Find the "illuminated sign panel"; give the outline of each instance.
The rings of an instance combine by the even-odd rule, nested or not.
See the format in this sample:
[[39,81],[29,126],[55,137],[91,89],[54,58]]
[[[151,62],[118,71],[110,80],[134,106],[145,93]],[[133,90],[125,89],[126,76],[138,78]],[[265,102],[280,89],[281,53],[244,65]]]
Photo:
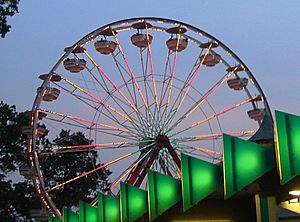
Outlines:
[[223,155],[223,162],[225,197],[227,199],[229,198],[249,184],[257,179],[270,170],[275,166],[275,156],[273,148],[269,147],[264,147],[255,143],[248,141],[244,140],[224,134],[223,137],[224,154]]
[[108,195],[106,195],[99,193],[98,196],[98,213],[99,221],[102,222],[108,222],[106,221],[115,222],[119,222],[120,220],[120,208],[119,199],[114,198]]
[[65,207],[64,209],[63,207],[63,222],[79,222],[79,219],[78,214]]
[[182,173],[182,180],[183,200],[183,204],[184,212],[209,195],[222,185],[222,170],[221,166],[216,165],[181,153]]
[[277,157],[279,165],[280,176],[281,180],[281,184],[284,184],[296,176],[300,174],[300,117],[295,115],[289,114],[283,112],[275,111],[276,121],[277,142],[276,149]]
[[79,204],[80,209],[79,212],[79,221],[82,222],[98,222],[98,209],[92,206],[87,203],[80,201]]
[[164,212],[178,202],[181,198],[181,184],[180,180],[175,179],[172,177],[161,174],[154,171],[149,170],[148,173],[148,191],[149,211],[150,221],[154,220],[155,219]]
[[124,222],[129,222],[134,221],[139,218],[146,213],[148,209],[147,196],[147,192],[136,187],[122,183],[121,184],[121,193],[120,197],[121,209],[121,221]]

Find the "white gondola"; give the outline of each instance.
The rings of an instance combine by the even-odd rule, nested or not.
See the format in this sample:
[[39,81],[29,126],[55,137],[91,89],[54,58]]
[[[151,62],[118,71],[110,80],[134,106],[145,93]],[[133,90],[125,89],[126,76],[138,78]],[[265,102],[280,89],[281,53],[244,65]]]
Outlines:
[[102,54],[107,55],[113,53],[115,51],[116,47],[117,44],[113,41],[103,40],[99,40],[94,43],[94,45],[95,49]]
[[[57,82],[61,81],[61,76],[56,74],[52,74],[50,80],[52,82]],[[48,79],[48,78],[50,74],[43,74],[39,76],[39,79],[44,80]]]
[[[179,39],[179,40],[178,42],[178,38],[173,38],[175,39],[170,39],[166,42],[168,49],[172,51],[176,51],[176,47],[177,49],[177,53],[178,52],[180,52],[185,49],[186,49],[186,48],[188,44],[188,40],[186,39]],[[177,47],[177,43],[178,45],[178,49]]]
[[215,41],[210,41],[212,42],[203,43],[199,45],[199,47],[204,49],[204,48],[208,49],[209,48],[215,48],[219,46],[219,43]]
[[237,73],[238,72],[245,71],[245,69],[243,65],[241,64],[231,67],[227,68],[226,71],[229,72]]
[[247,86],[248,80],[247,78],[235,78],[227,80],[227,83],[230,88],[236,90],[242,90]]
[[20,175],[24,176],[27,179],[32,179],[36,176],[36,172],[34,168],[32,167],[25,167],[23,166],[19,168],[19,171]]
[[[48,87],[47,87],[44,94],[43,93],[43,98],[41,98],[45,101],[49,102],[57,99],[60,93],[60,90],[56,88]],[[37,90],[37,93],[39,93],[43,90],[42,89],[40,86]]]
[[210,54],[205,55],[207,56],[203,55],[200,57],[201,61],[203,60],[203,65],[207,66],[208,67],[212,67],[219,63],[221,60],[221,56],[219,54],[213,53],[208,53]]
[[33,127],[31,126],[24,126],[22,129],[22,133],[28,136],[30,136],[33,132]]
[[31,209],[30,212],[30,217],[33,218],[38,219],[44,221],[48,219],[48,211],[45,209]]
[[21,152],[21,156],[28,158],[33,157],[35,157],[37,155],[39,159],[43,157],[41,153],[37,152],[32,152],[34,151],[30,152],[26,151],[25,152]]
[[86,66],[86,61],[83,59],[71,58],[73,59],[68,58],[64,60],[63,64],[65,69],[71,72],[72,73],[77,73],[83,70]]
[[252,110],[251,110],[247,112],[249,117],[251,118],[249,119],[252,119],[256,121],[260,121],[263,120],[266,110],[265,109],[261,109],[257,108]]
[[[39,137],[43,136],[47,134],[47,129],[43,126],[38,126],[36,129],[36,136]],[[22,129],[22,133],[28,136],[29,138],[33,133],[33,127],[31,126],[24,126]]]
[[138,47],[139,48],[144,48],[148,47],[148,42],[149,39],[149,44],[153,43],[152,42],[153,37],[149,34],[148,35],[148,40],[147,41],[147,35],[145,34],[137,34],[139,33],[135,34],[131,36],[131,40],[132,44]]
[[[23,113],[25,114],[24,115],[30,120],[34,117],[35,112],[33,111],[27,111]],[[47,116],[47,115],[46,113],[41,111],[37,111],[37,116],[39,120],[41,120]],[[29,124],[30,126],[30,123]]]

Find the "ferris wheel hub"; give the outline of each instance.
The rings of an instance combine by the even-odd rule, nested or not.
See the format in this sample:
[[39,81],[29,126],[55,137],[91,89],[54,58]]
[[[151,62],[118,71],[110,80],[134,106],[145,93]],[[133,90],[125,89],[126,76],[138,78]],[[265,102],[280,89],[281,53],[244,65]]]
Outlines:
[[163,148],[172,148],[172,146],[170,142],[168,137],[166,135],[158,134],[156,138],[156,148],[159,150]]

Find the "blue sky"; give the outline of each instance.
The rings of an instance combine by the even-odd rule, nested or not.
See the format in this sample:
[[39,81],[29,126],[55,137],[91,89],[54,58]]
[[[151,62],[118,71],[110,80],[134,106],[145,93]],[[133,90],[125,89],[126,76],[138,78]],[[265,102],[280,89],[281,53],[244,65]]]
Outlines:
[[86,1],[70,0],[52,0],[47,1],[21,0],[19,7],[20,13],[9,19],[12,29],[5,39],[0,39],[1,78],[0,85],[0,99],[9,104],[17,106],[18,111],[23,111],[31,108],[36,94],[36,88],[40,86],[41,82],[38,78],[39,74],[48,73],[62,55],[65,47],[72,45],[84,36],[94,30],[109,23],[126,18],[150,16],[168,18],[181,21],[190,24],[203,30],[220,40],[239,56],[255,76],[267,97],[272,110],[280,110],[300,115],[299,91],[300,81],[300,27],[299,23],[300,17],[300,1],[296,0],[285,1],[277,0],[265,0],[239,1],[231,0],[223,1],[219,0],[183,1],[174,0],[170,1],[138,1],[134,0],[120,1],[102,1],[90,0]]
[[0,40],[1,75],[3,79],[0,83],[0,99],[10,104],[16,104],[19,111],[31,108],[35,95],[36,89],[40,84],[38,75],[49,71],[63,53],[65,47],[71,45],[85,35],[97,28],[108,23],[125,18],[143,16],[152,16],[169,18],[181,21],[195,26],[211,34],[228,46],[246,63],[259,82],[270,103],[271,108],[299,114],[299,106],[300,64],[299,60],[300,48],[299,1],[273,1],[269,0],[263,1],[249,1],[245,2],[237,1],[179,1],[175,0],[171,1],[75,1],[68,0],[60,1],[56,0],[44,1],[22,0],[19,7],[20,13],[9,19],[12,29],[5,39]]

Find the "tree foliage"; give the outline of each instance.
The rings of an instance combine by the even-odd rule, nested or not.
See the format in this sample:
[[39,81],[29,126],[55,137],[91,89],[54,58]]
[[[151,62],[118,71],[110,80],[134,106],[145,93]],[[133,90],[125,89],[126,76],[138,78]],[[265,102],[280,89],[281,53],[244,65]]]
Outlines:
[[[73,152],[64,152],[60,153],[59,151],[50,153],[43,162],[44,163],[43,170],[44,171],[43,175],[48,184],[52,186],[62,183],[77,176],[82,173],[92,170],[101,164],[97,162],[97,152],[94,150],[85,150],[87,151]],[[65,185],[51,192],[54,196],[56,205],[60,210],[64,205],[69,207],[78,205],[79,200],[93,200],[91,199],[98,195],[96,194],[106,188],[110,185],[108,177],[111,173],[108,169],[104,168],[94,173]],[[61,147],[70,146],[75,146],[93,143],[85,137],[83,133],[79,132],[73,133],[71,134],[69,130],[62,130],[58,136],[53,142],[53,146]]]
[[0,166],[0,172],[5,173],[17,170],[20,165],[25,164],[25,159],[19,154],[25,150],[26,144],[26,137],[22,133],[22,128],[27,122],[26,116],[22,113],[16,113],[16,107],[4,104],[1,100],[0,105],[0,145],[1,149],[0,156],[0,162],[2,163]]
[[27,139],[22,133],[22,127],[26,125],[28,121],[27,117],[22,113],[18,113],[15,106],[10,106],[1,101],[0,104],[0,177],[0,221],[30,221],[29,216],[29,210],[33,207],[38,207],[40,204],[33,196],[34,187],[30,181],[20,181],[14,182],[7,177],[16,177],[16,172],[20,166],[24,166],[28,163],[25,158],[20,154],[26,150]]
[[19,0],[0,0],[0,33],[2,38],[4,38],[6,34],[10,31],[11,26],[7,24],[7,19],[9,16],[13,16],[14,14],[19,12],[18,9]]
[[[27,166],[28,160],[20,154],[26,151],[27,139],[22,133],[22,127],[28,124],[28,119],[25,114],[17,112],[15,106],[10,106],[0,101],[0,163],[0,221],[31,221],[29,213],[30,209],[40,209],[41,205],[35,194],[35,189],[31,180],[22,180],[20,176],[17,176],[18,170],[21,166]],[[57,151],[50,152],[40,160],[44,178],[48,187],[54,186],[74,177],[81,173],[91,170],[100,165],[97,161],[97,152],[93,150],[85,150],[84,152],[68,153],[61,153]],[[54,195],[54,201],[59,208],[77,205],[80,199],[89,200],[96,196],[97,192],[110,186],[108,176],[111,172],[108,169],[104,168],[95,174],[91,174],[83,178],[54,190],[50,194]],[[52,146],[69,146],[87,144],[93,142],[86,138],[84,134],[80,132],[72,133],[63,129],[58,136],[50,143],[46,137],[40,138],[37,144],[40,148]]]

